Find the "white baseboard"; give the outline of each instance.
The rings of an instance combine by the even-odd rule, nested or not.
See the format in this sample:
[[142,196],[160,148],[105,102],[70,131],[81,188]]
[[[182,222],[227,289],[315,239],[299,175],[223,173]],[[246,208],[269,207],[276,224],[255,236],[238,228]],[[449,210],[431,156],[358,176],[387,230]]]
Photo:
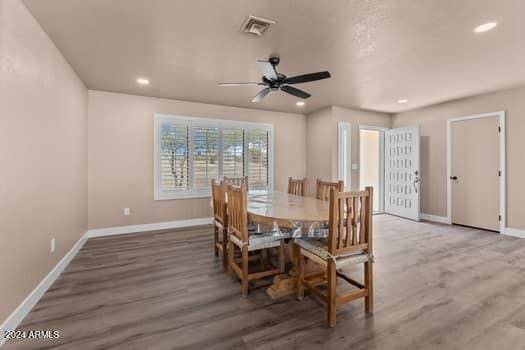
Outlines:
[[212,217],[208,218],[202,218],[164,222],[145,224],[112,227],[88,230],[86,234],[88,238],[116,235],[134,233],[156,231],[160,230],[173,229],[187,227],[207,225],[212,224]]
[[57,264],[25,299],[9,316],[0,326],[0,347],[4,344],[6,340],[3,336],[4,331],[15,330],[52,284],[76,255],[88,238],[122,234],[153,231],[205,225],[212,224],[212,218],[197,218],[199,219],[180,220],[176,221],[114,227],[89,230],[80,238],[70,250]]
[[71,261],[82,247],[87,239],[85,233],[56,265],[24,300],[8,317],[0,326],[0,347],[4,344],[7,339],[4,338],[5,331],[10,331],[15,330],[31,310]]
[[448,218],[448,217],[439,216],[430,214],[422,213],[420,213],[420,218],[423,220],[439,223],[446,224],[451,224]]
[[507,235],[521,238],[525,238],[525,230],[518,229],[507,227],[506,227],[503,233],[503,234]]

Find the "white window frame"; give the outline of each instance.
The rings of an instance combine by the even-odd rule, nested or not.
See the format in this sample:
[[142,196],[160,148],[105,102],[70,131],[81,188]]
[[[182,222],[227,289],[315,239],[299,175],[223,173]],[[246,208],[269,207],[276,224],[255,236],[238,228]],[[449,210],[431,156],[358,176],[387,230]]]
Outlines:
[[[185,124],[190,128],[195,126],[208,127],[215,127],[219,128],[219,147],[218,151],[219,167],[219,176],[218,180],[223,178],[222,156],[223,132],[223,128],[240,128],[246,130],[268,131],[268,146],[269,150],[268,159],[268,186],[267,190],[273,190],[274,178],[274,133],[272,124],[248,122],[218,119],[165,114],[157,113],[154,116],[154,200],[170,200],[177,199],[206,198],[211,196],[211,189],[180,189],[167,191],[161,189],[160,152],[160,124],[165,121]],[[244,154],[245,166],[244,173],[249,175],[248,148],[247,137],[244,140]],[[191,175],[192,154],[191,149],[188,151],[190,159],[189,166],[189,171]]]

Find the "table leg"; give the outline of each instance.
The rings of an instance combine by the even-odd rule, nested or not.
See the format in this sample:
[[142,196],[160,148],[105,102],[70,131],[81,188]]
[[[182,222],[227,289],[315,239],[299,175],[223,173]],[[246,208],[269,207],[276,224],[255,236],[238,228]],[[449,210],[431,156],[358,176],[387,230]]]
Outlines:
[[[297,272],[295,265],[287,273],[281,274],[274,277],[273,283],[267,290],[267,294],[273,299],[281,298],[296,293],[296,286],[295,284]],[[323,271],[322,266],[321,266],[307,259],[304,265],[304,275],[307,276],[311,274],[318,273]],[[293,239],[289,243],[284,245],[286,250],[286,255],[290,261],[294,262],[295,260],[293,249]],[[318,282],[324,282],[325,278],[321,276]]]

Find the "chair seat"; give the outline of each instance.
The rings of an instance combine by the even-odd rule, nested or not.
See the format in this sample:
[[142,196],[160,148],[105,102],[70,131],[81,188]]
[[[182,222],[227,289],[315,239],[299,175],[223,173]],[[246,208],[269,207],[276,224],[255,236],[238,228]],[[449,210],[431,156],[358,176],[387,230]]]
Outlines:
[[[283,238],[280,236],[275,236],[270,233],[264,233],[262,234],[249,234],[248,249],[248,251],[258,250],[267,248],[278,247],[281,245],[280,240]],[[230,240],[236,245],[241,249],[243,245],[242,239],[241,241],[236,235],[230,234]]]
[[[304,250],[313,254],[326,261],[331,257],[328,251],[328,245],[326,239],[320,239],[311,240],[297,238],[294,242]],[[363,251],[359,251],[346,255],[334,256],[337,268],[345,266],[363,263],[369,261],[373,261],[373,256],[368,254]]]

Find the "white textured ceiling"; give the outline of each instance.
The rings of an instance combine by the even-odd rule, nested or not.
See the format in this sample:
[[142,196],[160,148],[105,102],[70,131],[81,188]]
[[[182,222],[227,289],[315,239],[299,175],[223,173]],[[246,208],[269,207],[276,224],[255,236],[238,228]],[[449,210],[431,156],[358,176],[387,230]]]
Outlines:
[[[525,83],[525,0],[511,0],[256,0],[25,0],[26,5],[66,57],[89,88],[94,89],[227,105],[297,112],[308,112],[331,104],[393,113],[447,100],[519,85]],[[254,61],[265,58],[275,52],[281,56],[279,71],[291,75],[327,70],[332,73],[332,79],[297,86],[313,94],[301,110],[295,106],[296,98],[281,92],[271,94],[256,107],[249,101],[259,91],[258,87],[218,87],[216,83],[226,81],[256,81],[261,78]],[[260,38],[239,32],[242,21],[251,14],[272,19],[277,22]],[[474,26],[489,21],[497,21],[499,25],[495,30],[478,35],[473,33]],[[134,80],[139,76],[147,77],[152,81],[149,87],[138,86]],[[395,102],[404,97],[409,103],[401,105]]]

